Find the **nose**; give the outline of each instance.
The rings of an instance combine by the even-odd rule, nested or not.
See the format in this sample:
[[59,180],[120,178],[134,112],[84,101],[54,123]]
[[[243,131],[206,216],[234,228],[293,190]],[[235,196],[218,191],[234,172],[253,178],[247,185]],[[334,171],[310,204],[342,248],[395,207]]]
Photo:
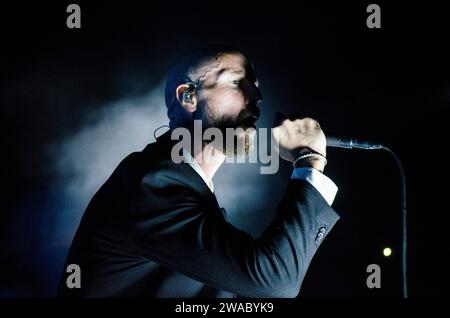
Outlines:
[[246,109],[249,114],[255,121],[259,119],[261,110],[260,109],[257,105],[262,99],[259,89],[255,86],[255,88],[253,94],[248,96],[246,100]]
[[262,101],[263,98],[261,93],[258,87],[253,83],[249,83],[249,84],[247,87],[246,94],[247,100],[247,104],[256,104]]
[[259,89],[255,84],[254,87],[256,92],[255,96],[256,95],[255,99],[257,103],[261,102],[263,98],[261,93]]

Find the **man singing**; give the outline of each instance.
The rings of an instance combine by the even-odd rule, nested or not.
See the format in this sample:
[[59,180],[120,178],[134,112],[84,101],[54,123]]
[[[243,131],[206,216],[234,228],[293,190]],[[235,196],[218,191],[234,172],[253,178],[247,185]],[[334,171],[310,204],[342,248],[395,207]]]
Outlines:
[[[123,160],[89,203],[70,249],[66,265],[77,264],[81,270],[81,288],[69,288],[66,280],[69,274],[64,273],[59,286],[59,296],[67,297],[296,297],[311,261],[320,244],[339,218],[331,206],[337,191],[335,184],[322,173],[326,164],[326,138],[319,124],[311,118],[285,120],[272,131],[281,157],[293,163],[294,169],[283,196],[279,200],[276,217],[259,238],[255,239],[227,222],[224,210],[220,208],[214,195],[213,176],[227,157],[250,152],[255,134],[255,123],[259,116],[258,102],[262,99],[252,64],[243,52],[236,48],[224,46],[209,46],[191,52],[182,57],[169,73],[166,84],[165,97],[170,129],[142,151],[133,153]],[[182,147],[181,154],[184,159],[181,163],[173,161],[173,147],[178,141],[171,138],[173,132],[180,128],[193,132],[194,120],[202,122],[202,129],[216,128],[226,136],[225,129],[242,128],[233,149],[224,146],[229,140],[224,139],[222,143],[202,140],[199,147]]]

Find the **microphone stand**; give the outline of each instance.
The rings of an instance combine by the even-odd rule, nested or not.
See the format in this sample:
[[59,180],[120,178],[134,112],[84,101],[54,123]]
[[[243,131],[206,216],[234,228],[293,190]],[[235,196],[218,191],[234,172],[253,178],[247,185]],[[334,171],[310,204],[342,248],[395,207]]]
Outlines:
[[399,169],[401,182],[401,198],[402,220],[402,261],[403,289],[403,298],[408,298],[408,289],[407,266],[407,218],[406,195],[406,179],[403,165],[398,156],[390,149],[387,147],[383,146],[380,148],[390,153],[394,158],[396,162]]
[[407,219],[406,196],[406,184],[404,168],[398,156],[390,149],[380,144],[367,141],[360,141],[353,138],[345,137],[337,137],[327,136],[327,146],[340,148],[353,149],[353,148],[369,150],[384,150],[390,153],[394,158],[400,171],[401,191],[402,226],[402,278],[403,298],[408,298],[408,288],[407,265]]

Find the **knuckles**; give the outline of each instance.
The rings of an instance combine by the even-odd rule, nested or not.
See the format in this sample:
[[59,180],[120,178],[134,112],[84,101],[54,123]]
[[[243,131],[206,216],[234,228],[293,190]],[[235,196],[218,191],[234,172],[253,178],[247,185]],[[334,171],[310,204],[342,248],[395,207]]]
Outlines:
[[305,117],[307,118],[286,119],[277,127],[272,130],[273,136],[279,144],[280,152],[281,157],[291,162],[298,154],[298,150],[304,148],[308,148],[318,152],[326,156],[326,138],[324,133],[321,128],[320,124],[313,118]]
[[312,118],[306,117],[304,118],[298,118],[293,120],[289,119],[284,120],[282,124],[283,127],[288,130],[294,130],[297,132],[305,133],[307,132],[311,132],[316,130],[321,132],[321,127],[319,123],[314,119]]

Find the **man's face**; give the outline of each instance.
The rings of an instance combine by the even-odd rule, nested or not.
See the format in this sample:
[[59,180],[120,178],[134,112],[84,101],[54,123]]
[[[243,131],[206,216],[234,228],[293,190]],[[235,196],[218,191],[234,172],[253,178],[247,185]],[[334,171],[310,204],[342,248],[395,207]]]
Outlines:
[[234,148],[234,154],[249,153],[255,134],[255,123],[259,117],[260,110],[256,105],[262,99],[253,69],[244,56],[238,53],[223,54],[218,60],[207,64],[202,71],[203,75],[200,82],[200,89],[198,90],[199,108],[205,123],[209,127],[216,127],[220,129],[225,133],[225,128],[242,128],[243,132],[237,135],[238,143],[240,139],[245,141],[245,149]]

